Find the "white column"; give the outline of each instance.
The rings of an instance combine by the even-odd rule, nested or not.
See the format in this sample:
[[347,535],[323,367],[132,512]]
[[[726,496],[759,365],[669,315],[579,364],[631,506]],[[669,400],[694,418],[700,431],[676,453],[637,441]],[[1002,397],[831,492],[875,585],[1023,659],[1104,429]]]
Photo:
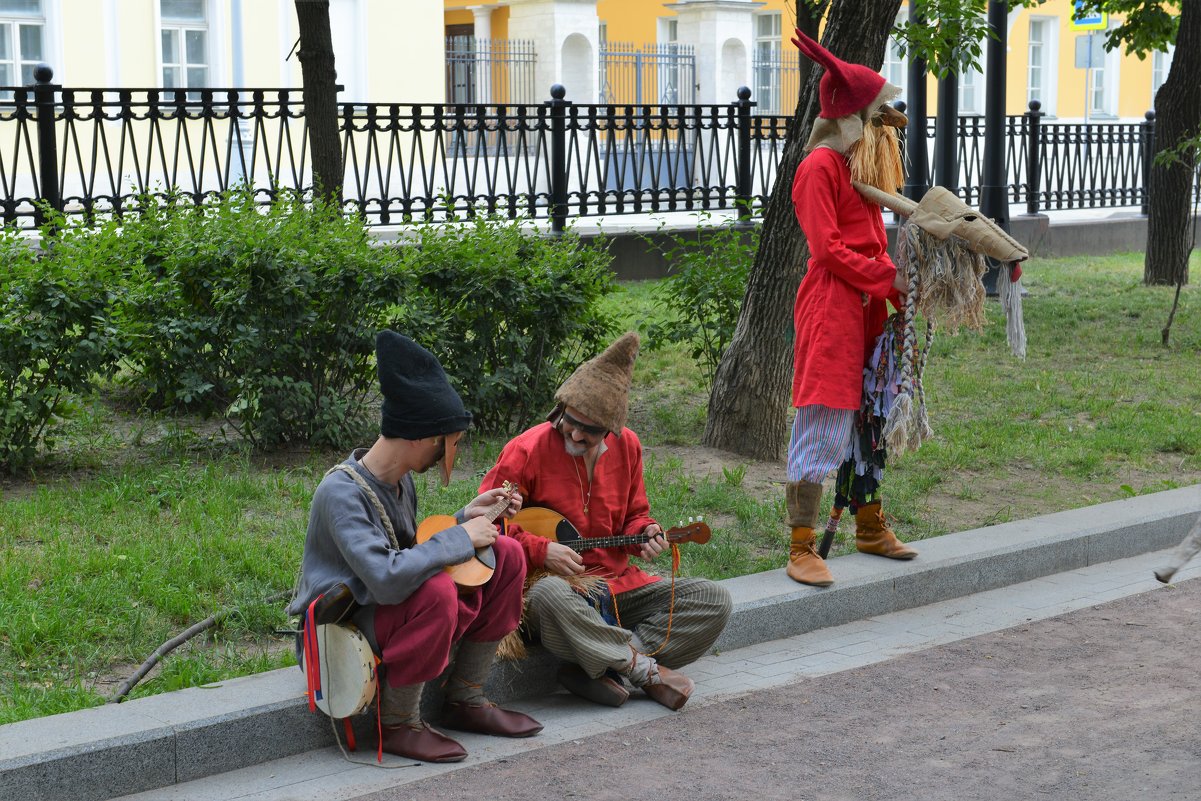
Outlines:
[[487,104],[492,102],[491,90],[492,64],[493,51],[491,46],[492,34],[491,16],[495,6],[469,6],[474,16],[475,64],[476,99],[478,103]]
[[509,37],[533,42],[537,56],[535,71],[535,93],[539,99],[550,99],[550,85],[561,82],[567,89],[566,99],[576,103],[596,103],[597,93],[599,20],[596,12],[597,0],[509,0]]
[[[121,56],[120,15],[117,0],[105,0],[104,13],[105,27],[103,32],[105,48],[106,75],[109,87],[122,87],[121,76]],[[59,71],[59,65],[55,65],[55,79],[62,84],[64,71]],[[161,82],[161,74],[156,81]],[[155,35],[160,36],[156,30]]]
[[696,59],[697,104],[734,102],[739,86],[752,86],[752,56],[754,48],[753,14],[766,3],[753,0],[681,0],[666,7],[676,12],[678,21],[678,43],[693,46]]

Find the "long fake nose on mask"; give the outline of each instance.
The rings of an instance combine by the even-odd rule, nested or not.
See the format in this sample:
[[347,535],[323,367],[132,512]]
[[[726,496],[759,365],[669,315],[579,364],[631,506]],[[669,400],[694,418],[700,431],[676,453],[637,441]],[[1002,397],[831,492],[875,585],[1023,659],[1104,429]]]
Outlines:
[[456,433],[444,435],[444,452],[441,461],[441,468],[442,484],[444,488],[450,483],[451,473],[455,459],[458,444],[464,432],[454,432]]
[[971,250],[1004,262],[1020,262],[1030,257],[1027,249],[1015,240],[992,220],[966,204],[946,188],[938,186],[931,187],[919,203],[898,195],[884,192],[872,186],[855,182],[854,187],[863,196],[908,218],[925,231],[943,241],[952,235],[962,238]]
[[908,117],[902,112],[888,103],[881,105],[873,116],[871,121],[874,125],[898,128],[904,129],[908,122]]

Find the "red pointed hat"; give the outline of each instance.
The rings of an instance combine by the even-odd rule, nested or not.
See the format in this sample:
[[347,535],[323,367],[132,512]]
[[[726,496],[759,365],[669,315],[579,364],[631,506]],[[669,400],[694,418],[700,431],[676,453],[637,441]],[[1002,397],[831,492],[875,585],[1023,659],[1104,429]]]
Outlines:
[[821,45],[798,29],[793,42],[808,58],[825,68],[819,86],[819,95],[821,110],[819,116],[828,119],[837,119],[861,111],[876,99],[885,83],[885,77],[865,66],[848,63],[836,57]]

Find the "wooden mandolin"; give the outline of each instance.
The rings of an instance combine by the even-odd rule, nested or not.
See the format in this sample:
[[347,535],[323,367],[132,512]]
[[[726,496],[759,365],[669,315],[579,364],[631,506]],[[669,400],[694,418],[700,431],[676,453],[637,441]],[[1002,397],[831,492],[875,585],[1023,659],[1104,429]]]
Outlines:
[[[451,576],[458,586],[468,588],[477,587],[486,583],[493,575],[495,568],[495,555],[491,546],[476,549],[474,556],[464,562],[444,568]],[[416,542],[420,544],[428,540],[436,534],[459,524],[457,519],[450,515],[431,515],[423,520],[419,525],[416,532]],[[502,487],[507,493],[481,515],[492,522],[509,507],[511,495],[518,487],[510,482],[505,482]]]
[[[597,548],[613,548],[646,543],[651,537],[645,534],[638,534],[603,537],[584,537],[568,519],[551,509],[540,507],[526,507],[511,519],[512,523],[535,535],[558,542],[571,548],[577,552]],[[711,531],[708,525],[698,518],[664,531],[663,535],[669,543],[692,542],[703,544],[709,542]]]

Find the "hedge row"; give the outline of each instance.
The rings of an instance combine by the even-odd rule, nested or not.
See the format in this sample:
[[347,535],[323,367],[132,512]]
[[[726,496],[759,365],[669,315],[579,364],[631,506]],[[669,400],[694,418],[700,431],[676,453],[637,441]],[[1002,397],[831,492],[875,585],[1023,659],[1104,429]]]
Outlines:
[[483,218],[423,227],[407,247],[376,247],[361,222],[323,205],[284,195],[264,208],[247,193],[232,193],[209,206],[145,202],[135,215],[91,227],[48,226],[38,253],[14,230],[0,233],[0,470],[21,471],[52,446],[68,400],[118,381],[149,411],[167,410],[224,418],[252,446],[263,449],[297,441],[340,446],[363,441],[376,422],[369,403],[376,391],[373,354],[374,332],[388,326],[414,337],[437,353],[481,428],[502,434],[522,428],[547,405],[555,387],[580,358],[597,352],[615,331],[597,303],[615,287],[604,246],[583,246],[576,236],[533,237],[517,223]]

